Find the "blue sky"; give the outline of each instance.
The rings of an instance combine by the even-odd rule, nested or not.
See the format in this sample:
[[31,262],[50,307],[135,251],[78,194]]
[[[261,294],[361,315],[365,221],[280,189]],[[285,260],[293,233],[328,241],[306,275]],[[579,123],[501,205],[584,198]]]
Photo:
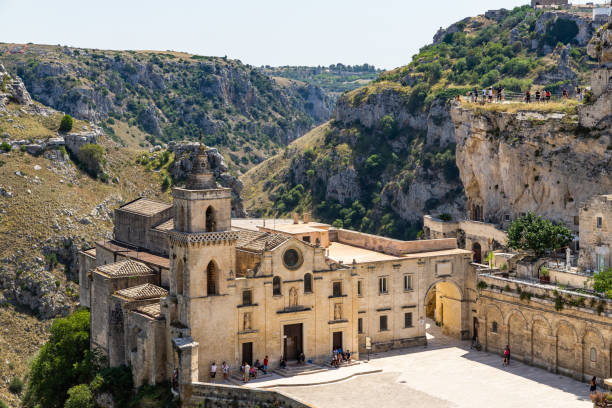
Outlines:
[[58,44],[90,48],[115,49],[147,49],[183,51],[203,55],[227,56],[254,65],[327,65],[339,62],[350,64],[368,63],[387,69],[407,64],[420,47],[430,42],[439,27],[448,25],[465,17],[484,13],[487,9],[508,8],[527,3],[529,0],[406,0],[402,1],[370,0],[315,0],[305,1],[281,0],[150,1],[136,0],[75,1],[63,0],[0,0],[0,42]]

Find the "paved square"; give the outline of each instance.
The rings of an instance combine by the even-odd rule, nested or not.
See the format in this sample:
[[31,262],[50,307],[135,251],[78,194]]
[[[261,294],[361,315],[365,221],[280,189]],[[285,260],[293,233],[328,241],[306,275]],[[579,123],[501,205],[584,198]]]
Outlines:
[[529,407],[584,408],[592,406],[589,397],[588,384],[513,361],[510,367],[501,367],[501,357],[494,354],[469,350],[469,342],[461,342],[441,335],[434,325],[428,332],[429,344],[427,348],[421,347],[373,355],[367,365],[384,370],[380,373],[360,376],[340,382],[322,385],[278,387],[280,391],[293,396],[318,408],[347,407],[463,407],[467,408],[482,407]]

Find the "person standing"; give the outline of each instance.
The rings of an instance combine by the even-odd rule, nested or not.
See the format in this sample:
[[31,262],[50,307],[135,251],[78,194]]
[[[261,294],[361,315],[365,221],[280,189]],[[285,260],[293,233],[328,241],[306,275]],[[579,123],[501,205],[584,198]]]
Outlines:
[[245,382],[245,383],[249,381],[250,369],[250,367],[248,363],[246,362],[244,363],[243,376],[243,382]]
[[268,361],[268,356],[266,355],[263,361],[263,369],[265,375],[267,372],[269,360]]
[[597,393],[597,389],[596,376],[594,376],[590,382],[590,394],[595,394]]
[[215,383],[215,378],[217,369],[216,362],[213,361],[213,362],[210,368],[210,372],[211,382]]
[[510,352],[509,345],[506,345],[506,347],[504,351],[504,364],[502,365],[509,366],[510,362]]
[[227,380],[229,375],[229,365],[224,361],[223,360],[222,366],[223,376],[225,380]]

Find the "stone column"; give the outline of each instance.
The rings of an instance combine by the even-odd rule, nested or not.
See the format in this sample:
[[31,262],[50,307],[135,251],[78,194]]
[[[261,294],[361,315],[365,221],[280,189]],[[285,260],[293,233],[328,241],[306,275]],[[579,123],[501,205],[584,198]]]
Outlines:
[[191,337],[185,337],[181,338],[174,338],[173,340],[174,346],[178,349],[179,359],[178,365],[179,373],[179,392],[182,401],[186,402],[191,399],[193,382],[198,382],[199,378],[199,372],[198,355],[199,343],[195,342]]

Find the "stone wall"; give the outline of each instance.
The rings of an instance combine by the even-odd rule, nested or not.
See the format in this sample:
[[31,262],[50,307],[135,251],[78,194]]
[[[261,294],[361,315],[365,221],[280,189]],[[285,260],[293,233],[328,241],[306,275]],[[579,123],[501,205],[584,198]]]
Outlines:
[[[480,289],[477,307],[479,341],[487,351],[501,354],[505,346],[509,344],[512,358],[541,367],[553,372],[571,376],[579,380],[588,380],[593,376],[600,378],[607,378],[611,376],[610,351],[612,306],[609,301],[603,301],[588,295],[573,293],[559,289],[555,291],[549,286],[534,284],[488,275],[479,275],[478,280],[487,284],[487,288]],[[570,295],[575,299],[584,298],[583,304],[573,306],[566,303],[562,309],[556,310],[555,299],[558,294],[567,300]],[[529,300],[526,295],[521,296],[518,289],[530,295]]]
[[340,229],[337,233],[337,241],[343,243],[351,245],[376,251],[380,251],[397,256],[405,254],[453,249],[457,248],[456,239],[452,238],[448,239],[440,239],[409,241],[402,241],[369,234],[362,233],[350,230]]
[[290,397],[278,391],[272,391],[256,389],[249,389],[237,386],[225,385],[220,385],[196,382],[192,384],[192,396],[191,401],[183,403],[183,406],[196,408],[200,404],[207,408],[225,408],[229,406],[236,408],[275,408],[279,407],[290,408],[311,408],[311,406]]

